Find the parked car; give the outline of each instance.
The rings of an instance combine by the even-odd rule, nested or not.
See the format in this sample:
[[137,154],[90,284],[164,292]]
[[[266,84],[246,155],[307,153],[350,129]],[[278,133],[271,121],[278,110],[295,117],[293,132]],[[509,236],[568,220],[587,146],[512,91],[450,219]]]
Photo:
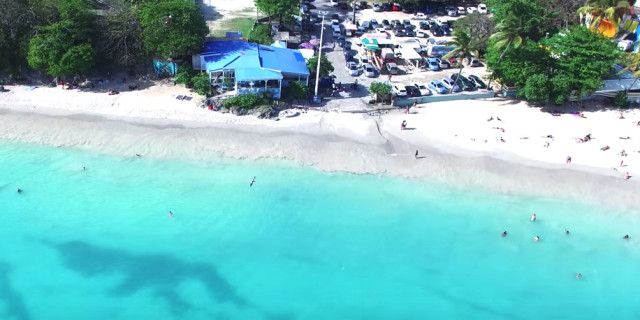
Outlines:
[[375,3],[372,5],[373,9],[374,12],[378,12],[382,11],[381,6],[376,3]]
[[370,21],[364,21],[361,23],[361,27],[365,30],[365,32],[372,29],[371,26],[371,25]]
[[428,30],[430,29],[430,25],[425,21],[420,21],[419,24],[419,29],[422,30]]
[[414,31],[410,27],[406,27],[405,30],[405,35],[408,37],[415,37],[416,35]]
[[357,60],[360,66],[363,66],[367,64],[370,64],[368,57],[366,55],[360,54],[362,55],[359,55]]
[[451,17],[454,17],[458,15],[457,10],[458,9],[448,9],[447,11],[447,15]]
[[445,36],[449,36],[451,35],[451,31],[448,26],[443,26],[439,29],[441,29],[444,35]]
[[310,22],[315,23],[320,21],[318,14],[316,12],[312,12],[309,17]]
[[428,87],[433,91],[439,94],[447,94],[449,91],[447,87],[445,87],[443,83],[437,80],[430,81]]
[[487,88],[487,85],[483,82],[481,78],[475,75],[469,75],[469,77],[468,77],[470,81],[474,82],[474,83],[478,88],[485,89]]
[[351,61],[349,63],[348,61],[345,67],[348,71],[349,75],[354,76],[358,76],[359,74],[360,69],[355,62]]
[[416,32],[416,36],[420,38],[429,38],[429,34],[424,30],[419,30]]
[[436,14],[440,16],[443,16],[447,14],[445,9],[442,7],[441,7],[436,10]]
[[451,77],[455,82],[458,85],[465,91],[473,91],[478,89],[476,85],[471,81],[465,77],[456,73],[453,73]]
[[368,22],[370,22],[371,28],[376,29],[380,27],[379,23],[378,22],[376,19],[372,19]]
[[467,7],[467,13],[470,14],[471,14],[477,11],[477,8],[475,7]]
[[425,14],[421,13],[417,13],[411,18],[414,20],[426,20],[427,18],[427,16]]
[[411,21],[408,19],[404,19],[402,22],[402,24],[406,26],[407,25],[411,25]]
[[380,6],[381,10],[382,11],[391,11],[392,7],[389,3],[384,3]]
[[444,32],[443,31],[440,27],[436,26],[437,27],[432,27],[431,30],[432,35],[436,37],[440,37],[444,36]]
[[479,4],[477,9],[478,11],[478,13],[483,14],[487,14],[487,6],[484,4]]
[[331,25],[332,27],[339,26],[340,24],[339,20],[336,19],[332,19],[331,21]]
[[457,84],[456,84],[454,80],[450,78],[443,78],[442,81],[442,83],[446,86],[448,90],[452,90],[454,92],[458,92],[462,91],[461,87]]
[[398,74],[399,68],[398,70],[397,64],[392,62],[387,62],[389,63],[385,63],[385,68],[386,68],[388,73],[391,74]]
[[466,9],[463,7],[458,7],[457,10],[458,15],[465,15],[466,13]]
[[448,62],[449,62],[450,67],[455,68],[462,68],[463,66],[461,62],[461,60],[459,60],[456,58],[450,58]]
[[358,7],[360,8],[358,9],[366,9],[368,8],[368,4],[367,1],[360,1],[360,3]]
[[393,20],[391,22],[394,27],[397,25],[400,25],[401,23],[401,21],[397,19]]
[[442,69],[446,69],[450,68],[450,65],[448,61],[438,58],[434,59],[436,60],[441,70]]
[[387,30],[391,30],[392,28],[391,23],[390,25],[389,20],[385,19],[381,21],[381,23],[384,29]]
[[367,63],[363,65],[364,74],[368,77],[375,77],[377,73],[377,72],[376,68],[372,66],[373,65]]
[[391,7],[391,11],[400,11],[402,10],[402,6],[398,3],[394,3]]
[[333,7],[338,7],[339,3],[339,0],[330,0],[330,5]]
[[330,15],[331,20],[337,20],[339,23],[340,19],[340,15],[335,13]]
[[391,83],[393,94],[397,96],[401,96],[405,97],[407,96],[407,92],[405,88],[405,87],[400,84],[396,83]]
[[406,90],[408,95],[412,97],[417,97],[421,96],[420,92],[416,87],[412,85],[407,85],[409,86],[405,86],[405,90]]
[[394,30],[394,36],[399,37],[404,37],[406,35],[404,30],[400,28],[398,28]]
[[402,12],[405,13],[410,14],[414,12],[415,11],[413,6],[406,4],[402,7]]
[[477,58],[473,57],[468,58],[469,66],[473,67],[477,67],[481,66],[481,65],[480,61]]
[[412,84],[420,91],[421,96],[428,96],[432,95],[432,93],[431,91],[426,85],[422,84],[414,83],[416,84]]
[[435,58],[428,58],[426,63],[427,63],[428,68],[433,71],[437,71],[440,70],[439,64]]

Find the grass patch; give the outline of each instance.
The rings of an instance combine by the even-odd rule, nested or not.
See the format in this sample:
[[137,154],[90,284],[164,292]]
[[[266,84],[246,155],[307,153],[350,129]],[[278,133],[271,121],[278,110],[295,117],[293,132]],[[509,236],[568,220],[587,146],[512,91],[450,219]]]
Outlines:
[[255,18],[240,17],[238,18],[234,18],[227,20],[221,22],[213,33],[213,37],[222,37],[226,36],[226,31],[241,31],[243,36],[243,37],[247,37],[255,22]]

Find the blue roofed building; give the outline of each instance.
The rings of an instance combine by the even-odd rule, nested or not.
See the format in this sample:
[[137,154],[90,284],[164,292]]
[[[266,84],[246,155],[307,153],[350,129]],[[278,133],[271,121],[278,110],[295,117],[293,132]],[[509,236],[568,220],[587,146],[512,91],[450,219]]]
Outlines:
[[274,98],[280,98],[283,86],[287,86],[289,82],[296,81],[307,85],[310,74],[301,51],[262,45],[238,40],[232,41],[214,41],[205,43],[199,55],[192,56],[194,69],[204,71],[209,73],[212,86],[219,86],[229,91],[234,91],[239,94],[270,92]]

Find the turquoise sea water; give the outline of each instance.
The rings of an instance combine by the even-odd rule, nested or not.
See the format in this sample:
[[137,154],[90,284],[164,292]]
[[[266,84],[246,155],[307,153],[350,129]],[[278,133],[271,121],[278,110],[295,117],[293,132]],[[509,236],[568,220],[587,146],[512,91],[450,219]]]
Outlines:
[[[640,250],[634,237],[640,239],[638,212],[612,210],[552,199],[502,195],[442,186],[424,181],[365,175],[325,174],[313,169],[272,162],[219,161],[209,164],[140,158],[121,158],[79,151],[0,143],[0,319],[19,320],[153,319],[158,320],[187,319],[558,319],[640,319]],[[538,221],[529,222],[530,213],[537,213]],[[632,237],[630,241],[620,239],[627,232]],[[251,177],[257,176],[255,185],[249,188]],[[500,235],[505,229],[510,234],[504,239]],[[563,234],[568,227],[572,235]],[[541,242],[532,241],[537,234]]]

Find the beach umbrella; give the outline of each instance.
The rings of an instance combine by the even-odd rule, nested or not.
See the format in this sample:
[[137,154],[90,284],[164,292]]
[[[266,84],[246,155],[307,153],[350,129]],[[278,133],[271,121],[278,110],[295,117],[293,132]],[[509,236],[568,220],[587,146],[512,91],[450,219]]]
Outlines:
[[310,43],[306,42],[300,45],[301,48],[308,49],[314,49],[314,45]]

